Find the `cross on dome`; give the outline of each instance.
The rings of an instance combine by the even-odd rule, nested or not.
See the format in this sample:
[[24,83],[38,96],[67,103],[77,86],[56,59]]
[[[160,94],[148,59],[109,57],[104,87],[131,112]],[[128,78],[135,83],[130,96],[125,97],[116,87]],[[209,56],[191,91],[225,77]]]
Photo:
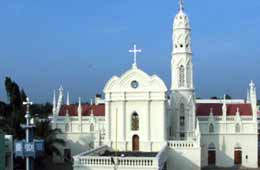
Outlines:
[[143,51],[141,49],[137,49],[136,46],[136,44],[134,44],[134,48],[130,50],[129,49],[129,53],[134,53],[134,57],[133,55],[134,59],[134,61],[133,66],[136,67],[137,66],[136,61],[137,53],[141,53]]

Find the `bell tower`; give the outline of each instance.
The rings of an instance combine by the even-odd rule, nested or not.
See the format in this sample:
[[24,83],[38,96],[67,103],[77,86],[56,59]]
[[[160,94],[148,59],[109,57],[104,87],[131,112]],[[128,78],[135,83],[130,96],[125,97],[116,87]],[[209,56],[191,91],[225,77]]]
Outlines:
[[171,87],[171,102],[173,113],[173,123],[172,127],[173,131],[173,138],[179,140],[185,140],[193,137],[195,129],[195,96],[193,82],[193,69],[192,60],[191,37],[191,29],[188,16],[184,13],[184,4],[183,0],[179,0],[179,10],[177,14],[174,19],[173,28],[173,34],[172,39],[173,41],[171,67],[172,76]]

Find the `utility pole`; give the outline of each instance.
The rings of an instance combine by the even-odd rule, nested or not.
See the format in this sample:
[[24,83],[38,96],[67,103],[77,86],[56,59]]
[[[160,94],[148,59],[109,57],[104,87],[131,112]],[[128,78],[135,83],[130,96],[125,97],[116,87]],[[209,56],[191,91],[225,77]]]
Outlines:
[[[26,105],[26,113],[25,117],[26,121],[26,124],[20,126],[26,131],[26,140],[24,145],[24,149],[28,152],[35,152],[34,149],[35,149],[33,143],[33,128],[35,128],[35,126],[34,124],[30,124],[31,117],[30,112],[30,105],[34,104],[31,102],[30,101],[28,97],[27,97],[25,102],[23,102],[23,105]],[[25,154],[26,160],[26,170],[33,170],[33,163],[32,156],[31,158],[28,154],[27,157]]]
[[25,102],[22,103],[26,106],[26,115],[25,113],[26,124],[22,124],[21,126],[24,130],[25,128],[26,135],[26,139],[21,140],[17,140],[15,143],[14,152],[15,150],[15,157],[27,158],[26,159],[26,170],[33,170],[33,159],[37,158],[36,157],[44,152],[44,140],[40,139],[34,139],[33,130],[36,126],[35,126],[34,122],[31,122],[32,118],[31,114],[30,113],[30,107],[33,103],[30,101],[28,97],[27,97]]

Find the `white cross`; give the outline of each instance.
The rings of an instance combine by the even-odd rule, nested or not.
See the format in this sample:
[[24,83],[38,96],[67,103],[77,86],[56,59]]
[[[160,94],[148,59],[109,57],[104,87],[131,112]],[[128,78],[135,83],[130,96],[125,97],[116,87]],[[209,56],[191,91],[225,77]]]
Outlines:
[[137,53],[141,53],[143,51],[140,49],[136,49],[136,45],[134,43],[134,49],[130,50],[129,49],[129,53],[134,53],[134,61],[133,66],[136,66],[136,59]]
[[26,105],[27,108],[26,111],[28,114],[29,112],[30,105],[34,104],[29,100],[29,97],[27,97],[25,102],[23,102],[23,105]]

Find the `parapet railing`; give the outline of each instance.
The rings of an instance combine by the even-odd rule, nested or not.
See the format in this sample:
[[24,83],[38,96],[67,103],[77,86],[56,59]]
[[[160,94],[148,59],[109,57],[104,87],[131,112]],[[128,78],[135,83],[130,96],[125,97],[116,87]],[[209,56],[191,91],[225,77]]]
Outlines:
[[97,166],[109,166],[128,167],[158,167],[158,159],[154,158],[136,157],[112,157],[94,156],[80,156],[76,158],[74,158],[74,167],[76,167],[81,166],[79,167],[86,166],[90,166],[88,167]]
[[198,142],[194,141],[168,141],[168,147],[173,148],[177,148],[175,149],[180,148],[184,148],[182,149],[189,148],[197,148],[198,146]]

